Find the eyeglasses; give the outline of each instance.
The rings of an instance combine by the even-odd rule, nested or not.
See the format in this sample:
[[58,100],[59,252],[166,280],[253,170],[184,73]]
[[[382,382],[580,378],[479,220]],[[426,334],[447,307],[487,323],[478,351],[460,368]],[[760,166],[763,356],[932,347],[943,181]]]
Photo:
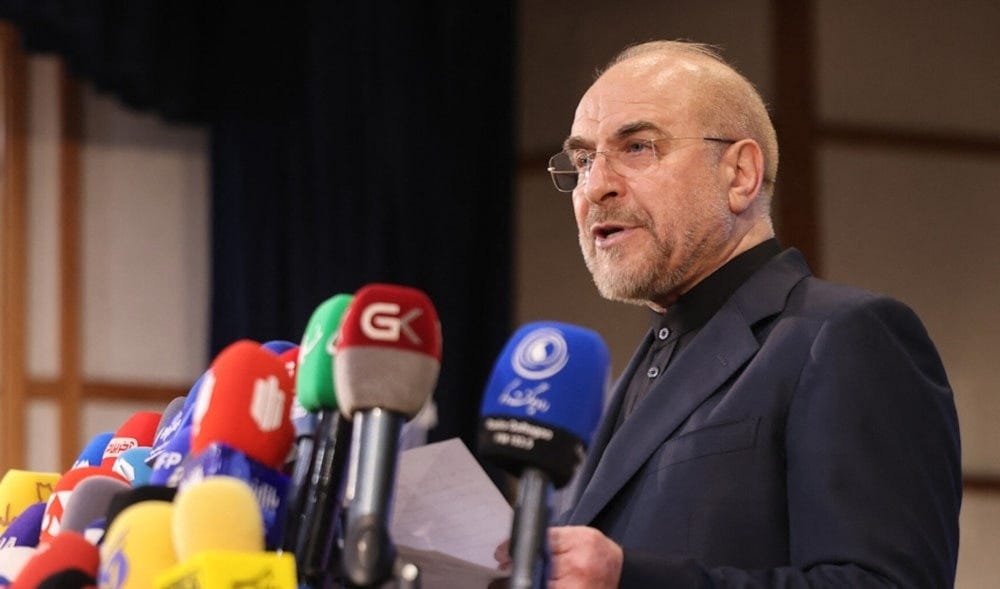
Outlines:
[[654,167],[659,160],[660,153],[656,147],[657,142],[668,141],[695,140],[731,144],[738,140],[713,137],[667,137],[658,139],[629,140],[621,146],[601,151],[578,149],[564,150],[551,157],[549,161],[548,169],[556,189],[562,192],[571,192],[578,186],[586,183],[596,158],[600,154],[606,157],[609,165],[617,173],[624,176],[637,176]]

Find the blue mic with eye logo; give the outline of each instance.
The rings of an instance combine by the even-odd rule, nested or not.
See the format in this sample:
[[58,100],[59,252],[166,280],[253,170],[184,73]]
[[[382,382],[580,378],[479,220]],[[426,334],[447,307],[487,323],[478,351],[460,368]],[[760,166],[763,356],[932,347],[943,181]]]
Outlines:
[[610,369],[609,352],[598,334],[582,327],[556,322],[537,322],[522,326],[506,344],[492,371],[483,398],[478,439],[481,456],[519,478],[519,489],[510,543],[512,562],[510,588],[525,589],[543,586],[542,555],[544,551],[544,533],[549,521],[547,496],[551,487],[560,488],[566,485],[583,456],[599,420]]

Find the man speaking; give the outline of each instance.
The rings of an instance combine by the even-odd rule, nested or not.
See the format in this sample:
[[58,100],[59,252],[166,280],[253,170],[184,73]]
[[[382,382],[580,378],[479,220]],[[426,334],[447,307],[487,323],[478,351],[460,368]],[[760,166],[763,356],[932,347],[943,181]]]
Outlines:
[[[549,528],[549,587],[945,587],[954,584],[961,491],[960,445],[954,401],[941,361],[921,322],[908,307],[887,297],[815,279],[798,250],[781,250],[775,239],[769,208],[779,166],[777,138],[762,99],[749,82],[706,46],[683,42],[653,42],[631,47],[615,58],[580,100],[564,150],[551,158],[549,170],[557,189],[571,194],[583,257],[602,296],[647,306],[654,311],[653,323],[617,385],[579,476],[573,501],[557,527]],[[502,547],[497,554],[502,566],[510,559]]]

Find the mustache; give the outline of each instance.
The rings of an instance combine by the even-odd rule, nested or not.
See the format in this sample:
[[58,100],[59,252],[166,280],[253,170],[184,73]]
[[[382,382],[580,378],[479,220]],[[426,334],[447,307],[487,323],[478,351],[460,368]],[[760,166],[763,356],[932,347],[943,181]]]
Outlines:
[[591,207],[588,211],[586,219],[586,226],[591,228],[594,224],[603,223],[608,223],[625,225],[630,226],[648,226],[650,220],[648,216],[638,211],[621,209],[610,209],[599,207]]

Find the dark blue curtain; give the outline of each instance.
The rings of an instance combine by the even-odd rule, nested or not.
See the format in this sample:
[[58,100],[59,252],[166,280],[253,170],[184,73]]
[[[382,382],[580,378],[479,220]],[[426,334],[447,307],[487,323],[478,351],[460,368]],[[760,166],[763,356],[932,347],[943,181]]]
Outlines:
[[460,435],[473,447],[476,415],[485,379],[510,330],[511,265],[510,259],[513,153],[513,9],[509,3],[407,2],[376,0],[288,2],[265,6],[255,3],[175,0],[0,0],[0,15],[16,23],[28,49],[60,52],[73,72],[135,108],[155,111],[166,119],[206,125],[211,135],[212,253],[211,353],[238,338],[298,340],[312,310],[327,297],[377,281],[415,286],[428,292],[441,315],[445,354],[436,395],[441,422],[431,439]]

